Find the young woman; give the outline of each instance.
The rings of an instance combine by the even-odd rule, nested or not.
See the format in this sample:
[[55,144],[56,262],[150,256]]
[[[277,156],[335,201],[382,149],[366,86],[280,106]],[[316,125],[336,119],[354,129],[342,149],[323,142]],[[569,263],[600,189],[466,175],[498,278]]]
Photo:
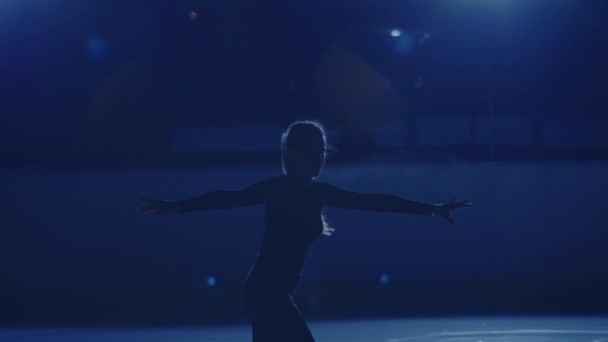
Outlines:
[[322,234],[329,235],[334,231],[326,224],[322,211],[324,206],[340,208],[403,213],[428,216],[436,215],[454,224],[451,214],[454,209],[472,206],[469,200],[453,201],[446,204],[429,204],[410,200],[387,194],[367,194],[348,191],[327,183],[316,180],[325,162],[327,148],[326,135],[321,125],[313,121],[297,121],[290,125],[283,135],[281,144],[283,175],[260,181],[244,189],[236,191],[213,191],[194,198],[178,201],[143,199],[149,204],[139,209],[145,214],[156,215],[172,212],[183,213],[198,210],[225,209],[261,204],[265,204],[265,221],[266,225],[260,250],[246,280],[244,295],[246,309],[252,320],[253,342],[280,341],[284,342],[315,341],[293,300],[294,294],[300,280],[303,264],[310,245]]

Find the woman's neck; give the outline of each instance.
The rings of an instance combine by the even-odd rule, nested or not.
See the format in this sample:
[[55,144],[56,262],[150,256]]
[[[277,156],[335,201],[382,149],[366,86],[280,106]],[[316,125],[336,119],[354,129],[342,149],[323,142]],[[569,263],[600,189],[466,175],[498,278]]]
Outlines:
[[313,178],[312,177],[293,175],[288,175],[288,177],[289,177],[299,184],[307,186],[309,186],[312,184],[313,180]]

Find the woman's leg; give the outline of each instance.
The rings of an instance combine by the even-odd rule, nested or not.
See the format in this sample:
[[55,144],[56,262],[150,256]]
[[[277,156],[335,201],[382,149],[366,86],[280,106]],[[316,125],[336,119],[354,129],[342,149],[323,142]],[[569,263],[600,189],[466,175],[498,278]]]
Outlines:
[[291,298],[288,298],[288,302],[284,318],[285,318],[284,326],[286,327],[287,331],[286,337],[287,337],[289,341],[308,342],[314,342],[313,336],[296,305],[293,302]]
[[309,329],[301,315],[298,309],[289,296],[282,296],[280,297],[268,298],[256,308],[252,314],[252,326],[253,342],[314,342],[314,339]]

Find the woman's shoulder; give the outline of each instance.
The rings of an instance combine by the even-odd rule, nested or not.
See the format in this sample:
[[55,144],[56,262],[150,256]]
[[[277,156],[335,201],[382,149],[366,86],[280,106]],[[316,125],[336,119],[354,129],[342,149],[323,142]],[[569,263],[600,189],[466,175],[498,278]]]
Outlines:
[[278,184],[283,183],[287,180],[287,176],[285,175],[279,175],[271,177],[270,177],[264,180],[262,180],[268,184]]
[[322,190],[325,190],[330,188],[334,186],[333,185],[329,183],[323,181],[315,180],[314,179],[313,186],[315,187]]
[[267,199],[269,197],[280,189],[282,188],[282,176],[276,176],[274,177],[266,178],[258,181],[252,184],[245,189],[246,192],[257,198]]
[[278,187],[279,187],[284,184],[285,180],[285,176],[283,175],[279,175],[281,176],[277,176],[271,177],[258,181],[255,185],[262,187],[266,189],[272,189]]

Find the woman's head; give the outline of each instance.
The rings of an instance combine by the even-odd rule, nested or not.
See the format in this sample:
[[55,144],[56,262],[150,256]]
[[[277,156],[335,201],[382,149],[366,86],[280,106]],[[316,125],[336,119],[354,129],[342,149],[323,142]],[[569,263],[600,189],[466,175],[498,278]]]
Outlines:
[[319,122],[313,121],[296,121],[289,126],[282,136],[281,146],[282,156],[282,164],[284,173],[304,178],[313,178],[318,176],[325,162],[327,146],[325,131]]

